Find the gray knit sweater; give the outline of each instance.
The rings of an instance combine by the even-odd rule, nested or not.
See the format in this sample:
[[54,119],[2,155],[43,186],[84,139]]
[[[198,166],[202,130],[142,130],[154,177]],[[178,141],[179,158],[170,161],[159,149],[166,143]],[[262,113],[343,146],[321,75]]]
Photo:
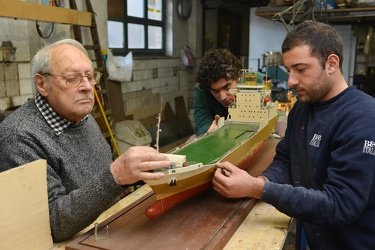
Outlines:
[[85,120],[77,124],[70,125],[64,132],[57,136],[48,125],[36,106],[33,99],[31,99],[0,123],[0,172],[40,159],[47,159],[48,198],[52,235],[54,242],[68,239],[89,225],[116,200],[118,195],[125,190],[116,184],[109,169],[112,160],[111,148],[103,137],[97,124],[91,115]]

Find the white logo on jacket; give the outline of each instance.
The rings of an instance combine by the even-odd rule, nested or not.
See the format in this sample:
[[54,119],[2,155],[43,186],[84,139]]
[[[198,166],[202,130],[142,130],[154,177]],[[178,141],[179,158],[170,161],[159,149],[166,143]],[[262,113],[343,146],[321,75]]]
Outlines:
[[312,139],[309,144],[309,145],[313,146],[317,148],[319,148],[321,139],[323,137],[320,135],[314,134],[314,135]]
[[371,141],[365,140],[363,149],[363,153],[374,155],[375,155],[375,142],[373,141]]

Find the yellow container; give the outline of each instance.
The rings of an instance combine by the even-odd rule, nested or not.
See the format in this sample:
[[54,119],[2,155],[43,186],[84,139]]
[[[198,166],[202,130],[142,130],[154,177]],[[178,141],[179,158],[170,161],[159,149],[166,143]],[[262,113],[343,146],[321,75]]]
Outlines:
[[265,86],[265,90],[271,90],[271,82],[270,78],[266,79],[263,79],[263,85]]
[[257,74],[251,73],[250,74],[250,85],[254,86],[257,85]]
[[245,85],[249,85],[254,86],[256,85],[257,78],[257,74],[247,71],[246,73],[245,71],[244,77],[244,81]]

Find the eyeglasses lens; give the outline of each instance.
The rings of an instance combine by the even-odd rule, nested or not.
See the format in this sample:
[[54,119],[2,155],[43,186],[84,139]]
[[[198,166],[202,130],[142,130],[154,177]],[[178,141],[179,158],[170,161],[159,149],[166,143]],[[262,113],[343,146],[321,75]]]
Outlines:
[[90,83],[90,84],[95,85],[100,82],[101,73],[99,72],[89,72],[85,74],[80,73],[78,74],[72,74],[66,75],[66,84],[70,86],[76,86],[80,84],[82,81],[84,76],[85,77],[86,77]]

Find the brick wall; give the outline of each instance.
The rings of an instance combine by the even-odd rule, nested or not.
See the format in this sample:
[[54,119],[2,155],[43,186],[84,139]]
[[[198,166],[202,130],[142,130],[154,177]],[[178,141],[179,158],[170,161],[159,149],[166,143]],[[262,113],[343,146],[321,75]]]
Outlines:
[[[121,87],[124,104],[124,108],[125,112],[130,112],[145,106],[156,105],[161,99],[163,103],[168,102],[174,110],[174,98],[180,96],[184,96],[185,106],[188,107],[189,86],[194,83],[190,76],[195,74],[195,70],[193,68],[186,70],[180,70],[180,62],[178,58],[170,59],[134,60],[133,65],[133,73],[131,82],[121,82]],[[159,96],[159,101],[157,100]]]
[[[180,20],[177,16],[175,3],[168,7],[173,20],[171,28],[175,31],[174,35],[168,38],[172,46],[168,48],[168,56],[164,58],[134,59],[133,70],[133,77],[131,82],[121,83],[121,90],[124,102],[118,105],[124,105],[124,109],[128,112],[142,106],[154,105],[156,100],[161,100],[170,104],[171,108],[175,111],[174,98],[183,95],[186,108],[190,109],[192,105],[191,89],[194,84],[195,72],[195,67],[184,70],[180,70],[179,51],[181,46],[189,45],[196,56],[201,54],[201,25],[199,21],[201,16],[201,4],[194,2],[194,10],[189,20]],[[35,27],[35,21],[29,21],[10,18],[0,18],[0,41],[11,41],[17,48],[14,59],[8,66],[0,61],[0,109],[4,110],[10,107],[21,105],[33,96],[34,84],[30,76],[30,61],[32,56],[44,45],[66,37],[72,37],[70,25],[55,24],[53,33],[49,38],[45,39],[40,38]],[[92,1],[93,7],[97,14],[97,21],[102,49],[107,49],[107,41],[106,37],[107,31],[107,1]],[[39,23],[43,32],[47,34],[51,31],[51,23]],[[83,0],[77,0],[78,9],[82,9]],[[24,0],[28,2],[40,3],[40,0]]]
[[33,86],[34,84],[30,76],[30,63],[17,63],[13,62],[11,63],[0,63],[0,110],[3,111],[11,107],[22,105],[24,103],[30,98],[33,97]]

